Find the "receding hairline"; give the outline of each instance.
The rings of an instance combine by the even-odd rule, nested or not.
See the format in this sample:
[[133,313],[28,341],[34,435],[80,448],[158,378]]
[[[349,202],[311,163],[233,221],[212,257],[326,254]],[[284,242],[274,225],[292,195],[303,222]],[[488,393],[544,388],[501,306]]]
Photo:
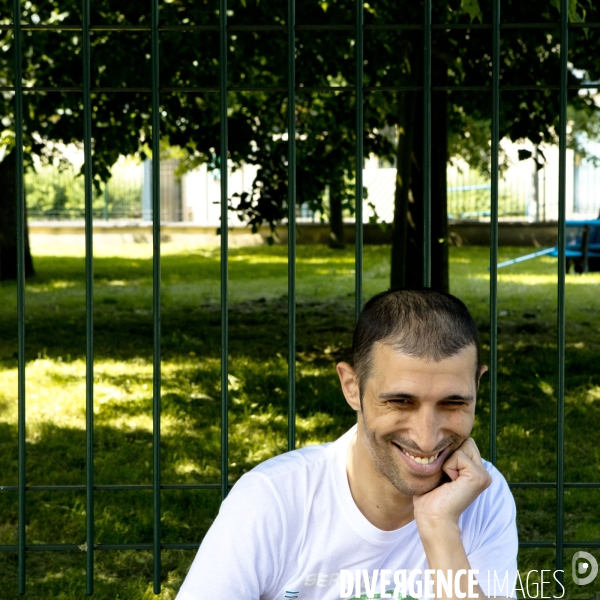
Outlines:
[[370,352],[371,354],[377,345],[384,345],[393,348],[396,353],[409,357],[414,358],[428,362],[438,363],[458,355],[467,350],[472,349],[475,354],[474,359],[477,366],[479,366],[479,349],[476,343],[472,342],[464,345],[452,352],[448,353],[436,353],[437,348],[432,349],[435,351],[413,352],[408,352],[404,351],[402,344],[394,343],[392,335],[389,339],[376,340],[373,344]]
[[474,346],[476,354],[474,378],[478,379],[481,361],[481,353],[479,333],[473,318],[465,304],[457,297],[445,292],[428,288],[399,288],[385,291],[371,298],[364,306],[357,323],[353,337],[352,350],[352,364],[358,378],[362,396],[363,383],[371,376],[373,359],[373,349],[377,342],[393,347],[395,351],[408,356],[435,362],[439,362],[460,352],[466,347]]
[[475,365],[474,373],[474,377],[476,388],[478,388],[481,368],[481,363],[479,347],[475,342],[467,344],[449,354],[435,358],[431,353],[408,353],[400,351],[392,342],[385,340],[375,340],[369,350],[366,360],[362,361],[363,372],[359,373],[354,365],[352,365],[358,380],[359,394],[361,409],[367,381],[372,377],[373,371],[373,358],[375,351],[376,345],[391,347],[396,353],[428,362],[438,363],[449,358],[455,357],[465,350],[472,348],[475,353],[474,361]]
[[[411,353],[403,351],[401,344],[395,344],[392,339],[398,336],[391,336],[387,339],[375,340],[372,344],[364,363],[366,367],[366,372],[362,374],[365,380],[371,376],[373,359],[374,353],[377,346],[385,346],[391,348],[398,354],[413,358],[427,362],[439,363],[447,359],[452,358],[470,349],[474,352],[475,374],[477,379],[481,365],[479,348],[475,342],[470,343],[463,346],[448,354],[439,354],[436,356],[434,352]],[[356,369],[353,364],[353,368]]]

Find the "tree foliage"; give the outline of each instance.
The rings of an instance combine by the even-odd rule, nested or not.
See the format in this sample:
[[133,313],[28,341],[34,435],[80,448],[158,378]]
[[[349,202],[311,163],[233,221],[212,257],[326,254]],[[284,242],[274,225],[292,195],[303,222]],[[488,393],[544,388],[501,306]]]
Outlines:
[[[287,217],[287,70],[286,2],[271,0],[229,2],[228,75],[229,156],[234,166],[248,163],[260,166],[252,193],[231,199],[232,208],[241,213],[252,227],[265,223],[273,226]],[[365,4],[364,101],[364,151],[395,161],[398,167],[394,246],[405,257],[394,265],[393,283],[417,283],[421,272],[407,258],[408,248],[421,248],[421,140],[422,30],[422,3],[381,1]],[[342,205],[352,208],[351,182],[355,168],[354,95],[349,87],[355,85],[354,30],[339,25],[355,23],[355,3],[348,0],[297,0],[296,78],[297,150],[297,202],[322,211],[326,187],[341,199]],[[492,0],[450,0],[433,4],[433,22],[439,24],[462,24],[464,29],[434,29],[432,47],[433,86],[453,89],[434,91],[432,99],[437,127],[432,131],[434,196],[434,238],[445,247],[445,165],[451,148],[482,169],[489,164],[489,124],[491,116],[490,91],[459,91],[455,86],[489,86],[491,81],[491,32],[477,24],[492,22]],[[212,161],[219,144],[219,83],[218,4],[211,1],[174,0],[160,4],[161,42],[160,48],[161,134],[188,153],[188,165]],[[501,93],[500,134],[514,140],[553,143],[557,138],[559,109],[559,2],[540,0],[526,3],[508,0],[502,3],[502,21],[512,23],[547,23],[547,27],[503,29],[501,37],[501,86],[510,87]],[[92,31],[92,54],[94,179],[97,184],[110,176],[110,168],[121,154],[144,154],[152,134],[150,99],[151,63],[149,30]],[[81,144],[83,136],[81,92],[26,92],[24,113],[25,157],[30,166],[34,154],[48,161],[57,151],[57,142]],[[24,85],[51,88],[82,87],[81,33],[65,29],[57,31],[25,31],[23,42]],[[570,30],[569,85],[600,76],[599,30],[582,28]],[[92,2],[91,24],[115,27],[149,27],[149,5],[135,0],[118,4],[112,0]],[[77,26],[82,22],[79,6],[56,0],[23,3],[22,24]],[[2,128],[0,143],[9,149],[14,139],[14,101],[11,93],[1,95]],[[12,32],[4,31],[0,56],[0,85],[12,85]],[[599,10],[591,0],[571,0],[569,11],[571,22],[597,21]],[[591,98],[571,89],[568,96],[576,113],[595,115],[596,107]],[[10,24],[12,2],[1,0],[3,24]],[[340,85],[340,90],[321,92],[302,90]],[[438,287],[447,287],[447,274],[442,267]],[[176,88],[205,88],[199,92],[177,92]],[[391,24],[411,24],[416,27],[390,28]],[[317,24],[319,30],[306,30],[303,26]],[[188,32],[168,27],[196,27]],[[249,93],[234,88],[261,88]],[[443,250],[433,260],[445,261]]]

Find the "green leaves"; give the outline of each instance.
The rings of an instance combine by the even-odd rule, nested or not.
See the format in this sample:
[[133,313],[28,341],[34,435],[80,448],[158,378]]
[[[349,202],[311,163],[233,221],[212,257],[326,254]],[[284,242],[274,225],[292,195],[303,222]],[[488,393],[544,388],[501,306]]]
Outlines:
[[482,12],[478,0],[461,0],[461,10],[468,14],[472,22],[477,18],[482,23]]
[[[578,0],[569,0],[569,21],[573,23],[579,23],[585,21],[586,14],[586,10],[584,7],[584,1]],[[561,10],[561,0],[550,0],[550,4],[557,9],[560,14]],[[581,14],[577,11],[581,10]],[[589,4],[586,1],[585,4]]]

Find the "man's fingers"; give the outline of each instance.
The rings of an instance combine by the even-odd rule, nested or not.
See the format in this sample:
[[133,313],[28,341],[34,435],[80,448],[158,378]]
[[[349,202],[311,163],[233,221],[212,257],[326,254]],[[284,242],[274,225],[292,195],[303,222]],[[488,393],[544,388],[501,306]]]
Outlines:
[[459,476],[461,470],[470,469],[475,469],[475,462],[460,448],[453,453],[443,465],[443,469],[453,481]]
[[455,469],[454,469],[446,463],[445,463],[442,468],[445,473],[449,476],[452,481],[455,481],[459,476],[459,471]]
[[476,458],[480,458],[480,454],[475,442],[473,438],[469,437],[464,441],[458,449],[463,451],[466,454],[473,460]]
[[491,477],[485,468],[478,450],[474,442],[469,438],[450,456],[443,466],[443,469],[454,482],[460,476],[466,476],[477,483],[477,486],[483,489],[487,488],[491,482]]
[[456,452],[461,451],[473,461],[476,465],[483,467],[483,464],[480,453],[476,444],[473,438],[468,437],[459,447]]

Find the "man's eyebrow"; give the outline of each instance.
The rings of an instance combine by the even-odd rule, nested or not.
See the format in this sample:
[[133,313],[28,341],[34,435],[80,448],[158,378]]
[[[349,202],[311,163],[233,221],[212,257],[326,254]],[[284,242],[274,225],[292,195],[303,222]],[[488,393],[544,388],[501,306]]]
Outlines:
[[388,392],[380,394],[379,398],[383,400],[403,398],[401,399],[417,399],[419,396],[406,392],[399,391],[397,392]]
[[474,401],[474,396],[467,394],[468,395],[457,394],[453,394],[448,396],[443,400],[460,400],[468,402],[470,402]]
[[[379,394],[379,399],[383,400],[398,399],[411,399],[413,400],[418,399],[418,396],[414,394],[407,392],[400,391],[396,392],[387,392]],[[442,400],[459,400],[467,402],[471,402],[474,401],[474,396],[468,394],[464,395],[460,394],[451,394],[441,399]]]

